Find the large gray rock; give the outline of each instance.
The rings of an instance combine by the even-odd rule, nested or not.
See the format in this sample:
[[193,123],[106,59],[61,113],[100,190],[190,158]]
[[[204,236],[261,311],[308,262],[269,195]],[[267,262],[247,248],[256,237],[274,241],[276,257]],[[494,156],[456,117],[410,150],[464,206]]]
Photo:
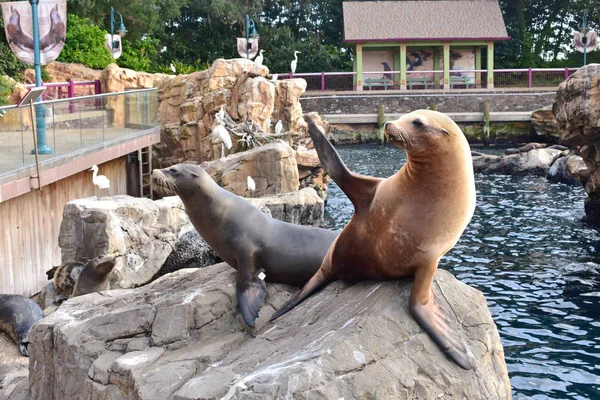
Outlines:
[[101,255],[121,254],[126,256],[119,258],[110,278],[111,288],[125,288],[138,286],[149,282],[173,250],[183,227],[189,226],[189,220],[178,198],[171,197],[155,201],[149,199],[126,196],[114,196],[109,199],[99,200],[90,198],[74,200],[65,204],[59,239],[63,263],[88,260]]
[[531,123],[536,136],[542,137],[547,141],[554,143],[558,142],[560,131],[555,117],[552,110],[552,106],[546,106],[532,112],[531,119]]
[[[237,195],[248,197],[256,197],[297,191],[299,187],[298,169],[294,151],[288,144],[278,139],[268,144],[243,152],[234,154],[218,160],[203,163],[202,166],[221,187]],[[255,193],[249,193],[247,186],[247,176],[252,177],[256,185]]]
[[260,209],[266,208],[271,216],[276,219],[287,222],[302,225],[323,226],[324,205],[324,201],[311,186],[295,192],[258,198],[251,198],[247,199],[251,204]]
[[21,356],[16,346],[9,337],[0,332],[0,399],[5,400],[27,400],[31,399],[31,395],[28,383],[28,358]]
[[479,155],[473,157],[473,164],[475,172],[490,174],[525,175],[529,174],[534,175],[546,176],[553,162],[562,154],[561,150],[542,148],[544,149],[536,149],[523,153],[499,156],[491,155]]
[[547,175],[547,179],[553,182],[560,182],[579,186],[587,173],[587,167],[581,157],[576,155],[569,155],[558,159],[553,163]]
[[509,399],[511,394],[502,345],[482,294],[457,280],[446,271],[437,271],[434,290],[441,305],[448,310],[458,339],[467,346],[474,368],[467,372],[451,362],[413,320],[408,311],[408,297],[413,283],[409,280],[386,282],[365,282],[350,287],[337,281],[272,324],[266,320],[296,289],[284,285],[267,283],[268,295],[254,329],[245,327],[237,310],[235,291],[236,271],[223,263],[198,270],[180,270],[141,288],[86,295],[68,300],[53,314],[39,322],[31,332],[30,380],[33,397],[38,400],[63,399],[240,399],[395,399],[414,398]]

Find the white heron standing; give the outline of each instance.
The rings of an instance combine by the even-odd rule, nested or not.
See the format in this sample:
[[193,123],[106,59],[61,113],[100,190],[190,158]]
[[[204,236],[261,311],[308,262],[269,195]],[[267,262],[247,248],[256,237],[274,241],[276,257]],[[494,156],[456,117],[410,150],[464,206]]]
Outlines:
[[280,135],[283,129],[282,121],[280,119],[275,126],[275,133],[276,135]]
[[173,73],[175,74],[176,72],[176,68],[172,62],[170,64],[170,68]]
[[225,148],[229,149],[232,147],[232,143],[230,135],[224,126],[220,124],[217,124],[213,127],[212,134],[221,140],[222,148],[221,158],[225,158]]
[[271,132],[270,131],[271,124],[271,120],[272,119],[268,118],[265,120],[266,132],[267,133]]
[[247,179],[247,183],[248,191],[251,192],[251,197],[253,196],[256,189],[256,185],[255,182],[251,176],[248,176]]
[[263,54],[264,50],[261,49],[258,56],[254,59],[254,68],[260,68],[263,64]]
[[102,175],[98,175],[98,167],[97,165],[93,165],[90,169],[90,171],[93,171],[93,176],[92,180],[93,184],[99,188],[101,190],[103,189],[107,191],[108,195],[110,198],[110,194],[109,190],[110,186],[110,182],[108,178],[106,176]]
[[295,59],[293,60],[292,60],[290,65],[292,74],[294,74],[296,70],[297,66],[298,58],[297,54],[302,52],[298,51],[294,51],[294,55]]
[[273,74],[272,76],[271,74],[271,79],[269,80],[273,83],[275,83],[278,79],[278,74]]
[[216,115],[217,115],[218,123],[219,121],[222,125],[223,124],[225,123],[224,118],[225,114],[224,105],[221,105],[220,109]]

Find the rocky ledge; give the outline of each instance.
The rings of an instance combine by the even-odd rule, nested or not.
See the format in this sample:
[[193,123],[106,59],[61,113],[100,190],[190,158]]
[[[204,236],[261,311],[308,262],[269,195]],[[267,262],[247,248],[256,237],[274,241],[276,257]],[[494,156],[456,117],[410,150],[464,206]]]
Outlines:
[[437,272],[434,290],[441,305],[448,310],[460,341],[466,346],[474,368],[466,372],[448,360],[409,314],[407,303],[412,281],[365,282],[350,286],[337,281],[274,323],[266,320],[297,289],[284,285],[267,283],[268,295],[255,328],[246,328],[238,314],[235,293],[236,271],[224,263],[201,269],[179,270],[141,288],[96,293],[68,300],[54,313],[37,324],[31,331],[30,385],[32,397],[39,400],[62,399],[239,399],[396,399],[413,398],[510,399],[511,389],[499,336],[482,294],[443,271]]

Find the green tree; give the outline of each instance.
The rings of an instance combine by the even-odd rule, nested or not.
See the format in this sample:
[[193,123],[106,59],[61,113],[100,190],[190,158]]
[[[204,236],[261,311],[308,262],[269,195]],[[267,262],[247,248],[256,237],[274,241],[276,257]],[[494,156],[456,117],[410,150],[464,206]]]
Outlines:
[[86,18],[82,18],[69,13],[68,17],[66,41],[63,49],[57,60],[57,61],[73,63],[82,63],[91,68],[102,69],[114,61],[109,50],[104,46],[106,32],[101,29]]

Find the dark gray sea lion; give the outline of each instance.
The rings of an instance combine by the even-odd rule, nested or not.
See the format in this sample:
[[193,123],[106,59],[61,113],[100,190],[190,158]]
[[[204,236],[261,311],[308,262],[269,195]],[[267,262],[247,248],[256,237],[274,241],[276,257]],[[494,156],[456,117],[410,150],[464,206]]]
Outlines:
[[44,317],[43,312],[39,305],[32,300],[24,296],[7,294],[0,294],[0,330],[7,334],[17,345],[21,354],[28,357],[28,343],[29,345],[28,335],[31,328],[34,324]]
[[238,270],[236,287],[239,308],[246,324],[253,327],[266,293],[263,277],[270,281],[301,286],[318,270],[329,247],[339,232],[314,227],[297,225],[276,220],[266,215],[242,198],[223,189],[199,166],[187,164],[179,164],[172,167],[153,171],[154,184],[174,190],[180,197],[192,224],[212,249],[227,263]]
[[470,148],[460,128],[445,114],[427,110],[420,110],[408,114],[395,121],[386,123],[384,130],[391,142],[405,150],[407,154],[407,162],[397,173],[386,179],[359,175],[349,171],[334,148],[311,118],[305,117],[309,125],[309,133],[325,170],[351,200],[356,210],[351,220],[331,246],[320,269],[301,290],[273,315],[272,320],[284,314],[328,283],[338,279],[351,282],[361,280],[392,280],[415,277],[409,300],[409,308],[414,318],[444,352],[462,368],[471,369],[471,364],[447,322],[447,314],[435,301],[432,290],[432,283],[440,258],[455,245],[471,218],[475,208],[475,183]]
[[105,291],[109,289],[108,276],[115,266],[117,256],[100,256],[88,261],[81,271],[77,279],[77,281],[73,289],[73,297],[84,295],[90,293]]
[[548,145],[544,143],[539,143],[531,142],[533,143],[528,143],[528,144],[518,148],[517,149],[511,148],[505,150],[505,155],[519,154],[528,152],[535,149],[546,148]]

